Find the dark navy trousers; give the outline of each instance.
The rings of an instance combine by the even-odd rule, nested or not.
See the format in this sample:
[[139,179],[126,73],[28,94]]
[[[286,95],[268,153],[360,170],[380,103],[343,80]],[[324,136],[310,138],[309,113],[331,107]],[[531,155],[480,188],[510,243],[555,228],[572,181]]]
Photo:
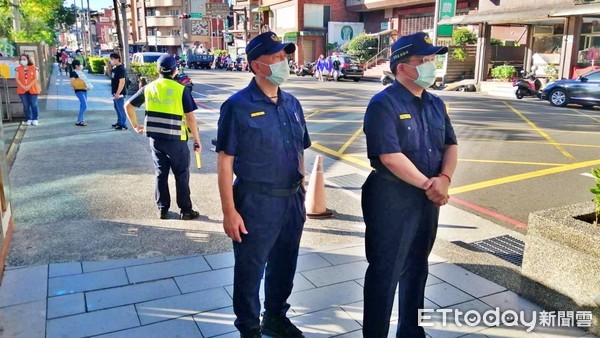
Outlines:
[[156,184],[155,191],[155,198],[159,210],[169,210],[171,201],[168,183],[168,177],[170,169],[173,172],[176,183],[176,190],[177,204],[183,213],[192,210],[192,204],[190,196],[189,180],[190,174],[189,168],[190,164],[190,151],[186,141],[155,138],[149,138],[152,151],[152,156],[155,167]]
[[366,273],[364,287],[364,304],[363,337],[368,338],[387,338],[396,288],[398,287],[399,314],[396,338],[425,338],[425,333],[422,327],[418,326],[418,309],[423,308],[425,285],[428,273],[428,257],[435,239],[438,222],[439,208],[427,198],[423,190],[400,181],[392,182],[373,171],[362,187],[362,206],[364,219],[366,226],[366,257],[369,264]]
[[302,188],[292,195],[285,197],[270,196],[249,188],[240,183],[234,186],[234,201],[237,210],[243,218],[248,234],[242,236],[242,243],[233,242],[235,260],[233,306],[236,316],[235,325],[242,334],[260,327],[260,314],[261,306],[259,296],[259,291],[263,272],[265,276],[265,299],[264,303],[265,315],[269,317],[285,315],[290,306],[286,301],[292,291],[301,236],[305,220],[304,193]]

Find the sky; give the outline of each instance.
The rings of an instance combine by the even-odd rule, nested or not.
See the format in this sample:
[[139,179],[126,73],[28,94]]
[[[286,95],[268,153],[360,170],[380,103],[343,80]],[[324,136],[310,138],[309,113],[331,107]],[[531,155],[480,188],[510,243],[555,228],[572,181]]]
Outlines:
[[[90,0],[90,8],[93,10],[99,10],[103,8],[107,8],[110,6],[112,6],[113,2],[112,0]],[[79,0],[75,0],[78,6],[80,6],[81,1]],[[88,1],[84,0],[84,7],[87,6],[87,2]],[[73,0],[66,0],[65,3],[68,3]]]

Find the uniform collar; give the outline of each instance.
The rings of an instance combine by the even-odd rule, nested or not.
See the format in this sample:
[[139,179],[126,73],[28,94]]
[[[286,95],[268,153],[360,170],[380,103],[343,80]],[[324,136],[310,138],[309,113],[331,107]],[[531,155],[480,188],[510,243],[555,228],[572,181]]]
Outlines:
[[[251,96],[254,102],[255,101],[265,101],[270,103],[274,102],[264,94],[257,84],[255,78],[252,78],[252,79],[248,87]],[[278,97],[284,101],[286,101],[289,99],[288,94],[284,92],[281,88],[278,88]]]
[[[401,94],[397,96],[402,100],[408,103],[412,102],[415,98],[419,99],[404,86],[396,80],[393,81],[392,87],[396,90],[401,92]],[[425,101],[432,101],[433,99],[433,95],[431,94],[426,90],[425,89],[420,100]]]

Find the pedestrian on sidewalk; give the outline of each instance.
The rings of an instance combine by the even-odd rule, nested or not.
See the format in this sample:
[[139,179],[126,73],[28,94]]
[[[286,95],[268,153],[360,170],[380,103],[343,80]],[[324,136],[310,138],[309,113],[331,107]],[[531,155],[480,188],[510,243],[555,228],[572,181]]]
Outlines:
[[17,94],[19,95],[24,109],[24,115],[26,119],[26,125],[38,126],[38,116],[39,112],[38,103],[38,96],[41,92],[41,86],[39,82],[40,75],[37,67],[35,67],[28,54],[21,54],[19,61],[20,65],[16,69]]
[[[196,219],[200,214],[192,208],[189,185],[190,167],[190,153],[187,141],[191,132],[194,142],[194,151],[200,153],[201,147],[197,123],[194,112],[197,108],[191,93],[191,88],[183,85],[174,80],[177,70],[177,62],[174,57],[164,54],[156,62],[161,77],[142,88],[128,100],[125,106],[129,120],[133,128],[140,134],[145,134],[149,139],[155,169],[156,179],[155,197],[160,219],[167,219],[171,201],[168,183],[169,169],[175,175],[177,203],[180,209],[180,219],[185,220]],[[145,120],[143,126],[138,124],[135,109],[145,104]]]
[[434,242],[438,225],[439,207],[448,203],[448,188],[457,163],[457,140],[443,101],[425,90],[435,82],[435,55],[447,53],[448,47],[433,46],[428,34],[419,32],[399,38],[391,47],[390,68],[395,77],[394,83],[373,97],[367,108],[364,120],[368,156],[373,169],[362,188],[362,208],[366,228],[365,241],[368,266],[365,277],[364,296],[363,337],[380,338],[388,337],[388,333],[395,292],[398,286],[399,313],[396,338],[425,338],[425,333],[418,320],[418,310],[424,308],[424,293],[428,270],[428,258]]
[[117,130],[127,130],[127,119],[124,106],[125,102],[124,94],[126,71],[121,62],[121,56],[117,53],[111,53],[109,57],[109,61],[112,66],[111,77],[111,92],[113,96],[113,102],[117,117],[117,122],[111,126]]
[[72,64],[73,70],[70,75],[71,81],[70,81],[76,95],[80,102],[80,106],[79,111],[75,125],[80,126],[87,126],[87,124],[84,120],[84,114],[87,109],[87,92],[93,88],[93,86],[83,71],[83,66],[79,60],[74,60]]
[[[274,32],[266,32],[252,39],[246,48],[250,69],[255,75],[248,86],[234,94],[221,106],[216,149],[218,153],[218,181],[224,218],[223,223],[225,233],[232,239],[235,259],[234,276],[233,306],[236,317],[235,325],[243,337],[261,337],[261,333],[274,337],[304,337],[302,333],[285,315],[291,306],[286,302],[292,290],[301,236],[305,220],[304,150],[311,145],[301,105],[296,98],[278,87],[289,78],[289,69],[286,56],[297,50],[293,43],[282,43]],[[259,290],[266,264],[264,313],[261,324]],[[233,183],[233,174],[237,177]]]

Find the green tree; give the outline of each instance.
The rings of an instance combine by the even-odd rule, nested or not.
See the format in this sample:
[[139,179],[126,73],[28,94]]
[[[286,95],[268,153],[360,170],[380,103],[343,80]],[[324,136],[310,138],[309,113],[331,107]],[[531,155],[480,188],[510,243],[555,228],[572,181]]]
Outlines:
[[377,51],[377,38],[367,35],[363,33],[350,41],[347,46],[346,52],[360,61],[358,62],[364,63],[372,57],[376,55]]
[[452,40],[452,42],[454,46],[463,46],[477,43],[477,36],[466,28],[461,28],[453,31]]
[[[74,14],[69,20],[68,13],[72,10],[63,6],[64,0],[22,0],[15,6],[11,0],[0,0],[0,36],[5,36],[12,42],[28,41],[35,42],[44,41],[49,44],[53,44],[56,38],[57,30],[66,28],[74,23]],[[20,20],[20,31],[13,31],[13,8],[18,9]]]

